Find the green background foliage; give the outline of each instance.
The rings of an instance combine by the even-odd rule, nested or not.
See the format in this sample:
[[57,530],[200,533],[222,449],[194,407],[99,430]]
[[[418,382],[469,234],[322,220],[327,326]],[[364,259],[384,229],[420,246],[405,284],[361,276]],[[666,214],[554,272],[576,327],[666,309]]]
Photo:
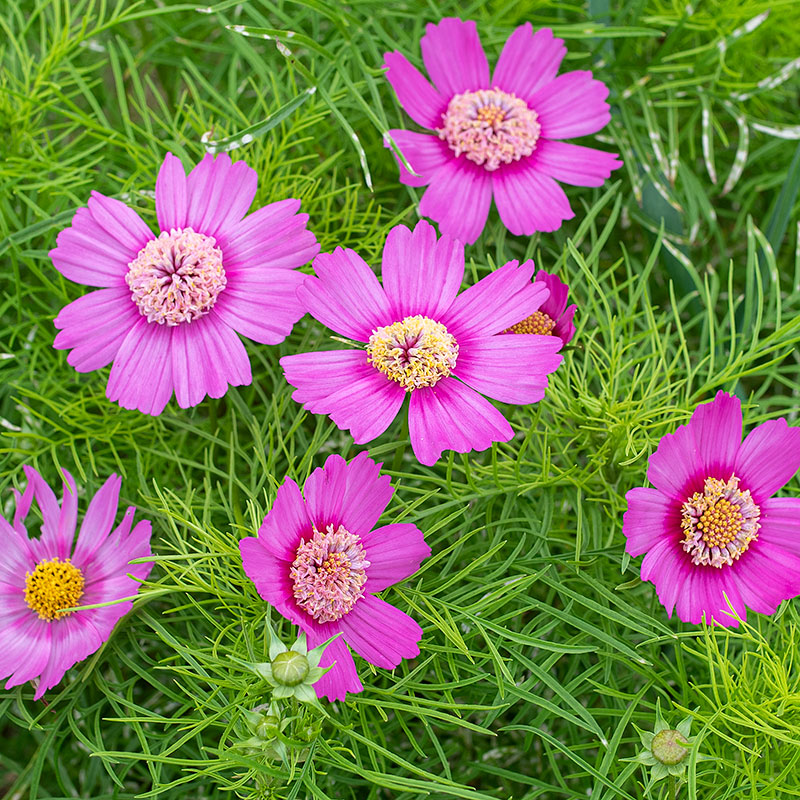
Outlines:
[[[49,0],[4,0],[0,12],[0,432],[2,511],[13,515],[10,487],[22,484],[22,464],[34,464],[54,486],[63,466],[83,485],[82,508],[112,470],[123,475],[123,499],[154,523],[155,568],[134,609],[106,644],[36,704],[29,686],[0,691],[0,791],[10,798],[399,798],[666,798],[668,782],[647,788],[648,774],[629,758],[640,748],[634,725],[651,730],[657,701],[672,723],[689,713],[700,751],[714,760],[691,764],[677,796],[705,800],[800,797],[800,689],[796,600],[734,632],[671,622],[623,549],[624,492],[644,481],[647,459],[657,442],[720,388],[744,400],[746,428],[778,415],[796,420],[800,294],[797,211],[800,165],[797,118],[800,5],[790,0],[510,2],[225,2],[201,11],[192,4]],[[166,149],[192,164],[213,141],[260,172],[257,206],[289,196],[300,197],[323,250],[351,246],[377,266],[385,234],[396,222],[415,223],[418,191],[401,186],[382,135],[390,127],[411,126],[381,74],[382,52],[398,48],[417,64],[424,23],[449,15],[475,19],[492,64],[509,33],[524,21],[551,26],[570,48],[563,69],[590,69],[610,86],[613,117],[598,146],[622,153],[625,164],[602,189],[567,189],[577,215],[556,233],[513,238],[493,213],[480,243],[467,249],[469,283],[512,258],[529,258],[570,282],[579,331],[541,404],[504,408],[518,436],[484,454],[447,455],[432,469],[417,464],[399,420],[369,448],[399,487],[384,519],[420,525],[434,551],[419,573],[383,594],[425,628],[419,657],[390,673],[356,660],[366,691],[317,714],[287,702],[289,762],[238,746],[249,736],[242,712],[268,701],[268,687],[234,660],[265,661],[267,608],[241,570],[237,541],[257,529],[286,474],[301,482],[333,452],[352,457],[359,449],[327,419],[303,413],[277,366],[280,355],[326,346],[326,332],[307,316],[279,348],[248,343],[254,382],[185,412],[172,403],[159,419],[120,409],[104,399],[107,370],[79,376],[52,347],[54,314],[85,291],[57,274],[46,253],[92,189],[126,200],[154,226],[153,184]],[[798,495],[797,477],[784,491]]]

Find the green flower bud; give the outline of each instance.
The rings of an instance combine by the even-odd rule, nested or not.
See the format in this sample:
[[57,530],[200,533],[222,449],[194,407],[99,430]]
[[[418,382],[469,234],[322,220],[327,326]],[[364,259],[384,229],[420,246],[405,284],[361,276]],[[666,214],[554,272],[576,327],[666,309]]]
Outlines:
[[256,728],[256,735],[262,739],[267,740],[273,739],[277,737],[279,732],[279,726],[280,720],[275,716],[264,716]]
[[292,687],[297,686],[303,682],[308,674],[310,669],[310,665],[306,656],[294,650],[288,650],[277,655],[272,662],[272,675],[276,683],[280,685]]
[[681,734],[678,730],[672,729],[664,729],[654,735],[651,744],[651,751],[656,760],[667,766],[676,765],[685,759],[689,752],[689,743],[686,737]]

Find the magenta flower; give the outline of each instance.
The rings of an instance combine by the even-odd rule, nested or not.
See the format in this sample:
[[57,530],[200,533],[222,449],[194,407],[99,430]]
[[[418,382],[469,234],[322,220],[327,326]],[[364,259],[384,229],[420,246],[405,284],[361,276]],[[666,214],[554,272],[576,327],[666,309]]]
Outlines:
[[[134,507],[128,508],[120,524],[111,531],[117,511],[121,479],[112,474],[89,503],[76,542],[73,542],[77,523],[77,494],[73,477],[64,470],[65,483],[60,507],[53,491],[33,468],[24,467],[29,482],[22,496],[15,491],[16,505],[13,527],[0,515],[0,539],[3,551],[0,568],[0,679],[10,676],[6,689],[38,678],[34,699],[39,699],[46,690],[58,684],[67,670],[93,653],[109,638],[116,623],[133,607],[130,600],[103,607],[72,612],[64,610],[79,605],[105,603],[133,596],[154,565],[150,562],[130,566],[129,561],[150,556],[151,522],[142,520],[133,527]],[[35,497],[42,516],[41,536],[30,537],[24,523]]]
[[383,287],[367,264],[353,251],[339,248],[314,260],[315,278],[307,278],[297,294],[313,317],[341,335],[365,344],[364,349],[336,350],[291,355],[280,359],[287,379],[296,389],[292,397],[313,413],[329,415],[340,428],[351,432],[357,444],[369,442],[387,429],[409,395],[409,434],[414,453],[421,463],[432,466],[446,448],[462,453],[489,448],[493,442],[510,440],[514,433],[504,416],[479,393],[507,403],[533,404],[544,396],[548,375],[560,365],[559,338],[533,335],[495,336],[539,307],[549,295],[543,282],[531,282],[534,262],[509,262],[459,295],[465,267],[463,245],[447,236],[437,239],[434,227],[421,220],[412,232],[400,224],[389,231],[383,253]]
[[476,242],[485,225],[493,197],[503,224],[515,235],[529,235],[537,231],[554,231],[574,215],[566,195],[556,181],[581,186],[600,186],[621,163],[615,154],[556,140],[593,134],[609,123],[608,88],[588,71],[572,71],[555,77],[567,48],[546,27],[533,34],[530,22],[516,29],[506,42],[492,77],[474,22],[445,17],[438,25],[428,24],[421,42],[422,58],[434,86],[398,51],[385,54],[386,75],[406,113],[419,125],[435,132],[431,135],[402,130],[388,131],[418,176],[413,175],[399,162],[401,183],[412,186],[429,186],[420,201],[419,212],[437,221],[441,231],[469,244]]
[[552,335],[560,338],[564,346],[571,341],[575,333],[575,327],[573,320],[577,306],[574,304],[567,307],[569,289],[567,285],[559,279],[557,275],[548,273],[542,269],[536,275],[535,281],[544,283],[550,292],[549,296],[539,308],[520,322],[503,331],[503,333]]
[[336,665],[313,685],[319,697],[344,700],[346,692],[358,693],[363,689],[347,644],[368,662],[385,669],[394,669],[402,660],[418,656],[422,629],[413,619],[374,594],[414,574],[431,551],[418,527],[402,522],[374,528],[394,492],[388,476],[380,476],[380,467],[363,452],[347,464],[339,455],[329,456],[323,468],[314,470],[304,485],[305,500],[295,482],[286,478],[256,537],[239,542],[244,569],[262,597],[307,634],[309,647],[315,647],[336,634],[342,634],[326,647],[320,666]]
[[781,498],[772,496],[791,479],[800,466],[800,429],[789,427],[784,419],[769,421],[755,428],[742,443],[742,413],[738,398],[719,392],[713,401],[697,407],[689,423],[664,436],[650,458],[647,478],[655,488],[634,488],[627,493],[628,508],[622,521],[629,555],[646,554],[642,562],[641,578],[655,583],[659,599],[671,617],[674,608],[682,621],[698,624],[704,616],[707,622],[736,626],[739,622],[730,616],[728,601],[742,620],[746,619],[746,607],[763,614],[772,614],[782,600],[800,595],[800,498]]
[[187,176],[179,159],[167,153],[156,181],[156,211],[160,233],[155,235],[134,210],[119,201],[93,192],[87,208],[78,209],[70,227],[58,234],[57,247],[49,253],[57,269],[71,281],[101,288],[69,304],[57,315],[55,348],[72,350],[67,360],[78,372],[89,372],[113,363],[106,396],[123,407],[159,415],[174,392],[180,408],[199,404],[206,395],[219,398],[231,387],[252,382],[249,358],[238,333],[264,344],[280,344],[303,313],[295,293],[304,276],[295,269],[310,260],[320,249],[313,234],[306,229],[307,215],[297,213],[301,201],[290,199],[270,204],[245,217],[256,193],[257,174],[242,161],[232,164],[229,156],[205,157]]

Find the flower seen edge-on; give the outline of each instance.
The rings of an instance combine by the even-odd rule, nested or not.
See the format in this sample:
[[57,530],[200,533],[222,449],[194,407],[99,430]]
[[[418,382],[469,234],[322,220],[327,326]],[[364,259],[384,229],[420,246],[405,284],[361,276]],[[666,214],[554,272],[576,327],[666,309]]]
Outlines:
[[534,263],[510,261],[459,294],[465,268],[463,244],[447,236],[437,237],[434,227],[421,220],[412,231],[400,224],[388,233],[382,256],[382,283],[354,250],[338,248],[331,254],[320,254],[313,262],[316,277],[307,278],[297,293],[309,314],[337,333],[363,344],[364,348],[310,352],[282,357],[280,362],[289,383],[296,389],[292,397],[312,413],[329,415],[341,430],[349,430],[357,444],[369,442],[384,432],[399,412],[409,394],[409,435],[414,453],[422,464],[433,465],[447,448],[462,453],[489,448],[493,442],[510,441],[514,432],[506,419],[483,395],[505,403],[528,404],[543,399],[549,375],[561,364],[560,337],[531,334],[497,336],[538,309],[549,295],[543,281],[532,282]]
[[713,401],[697,406],[689,422],[663,437],[649,461],[647,477],[654,488],[634,488],[626,494],[628,506],[622,522],[630,556],[645,555],[641,565],[641,578],[655,584],[659,599],[670,617],[674,610],[682,621],[698,624],[704,619],[725,626],[739,626],[729,607],[744,621],[747,608],[762,614],[773,614],[782,600],[800,595],[800,498],[774,496],[800,469],[800,428],[788,426],[785,419],[770,420],[754,428],[742,442],[742,413],[739,399],[720,391]]
[[340,455],[329,456],[323,468],[315,468],[304,484],[303,493],[294,481],[286,477],[257,535],[239,542],[244,571],[253,582],[260,596],[306,633],[310,649],[341,632],[325,649],[319,666],[335,665],[313,685],[318,696],[335,700],[363,690],[348,645],[364,659],[381,668],[394,669],[402,660],[418,656],[422,628],[408,615],[378,597],[376,593],[414,574],[431,552],[421,531],[414,524],[398,523],[375,527],[394,491],[388,475],[380,476],[380,466],[363,452],[347,463]]
[[[151,523],[144,519],[133,525],[135,507],[128,507],[119,525],[112,531],[118,507],[121,478],[112,474],[90,501],[75,540],[78,504],[76,484],[65,469],[62,504],[38,472],[29,466],[24,468],[29,483],[21,495],[15,491],[16,511],[12,525],[0,515],[0,540],[4,554],[0,562],[0,592],[4,598],[0,612],[0,678],[8,678],[6,689],[35,679],[36,683],[35,700],[60,682],[67,670],[99,649],[111,634],[117,622],[133,607],[130,599],[99,608],[67,612],[63,610],[78,605],[106,603],[137,594],[141,583],[150,573],[153,562],[129,564],[131,560],[150,557]],[[24,523],[35,498],[42,516],[41,536],[31,538]]]
[[56,318],[55,348],[72,350],[66,360],[79,372],[90,372],[112,364],[106,395],[124,407],[156,416],[162,412],[173,393],[182,409],[199,404],[206,395],[219,399],[230,386],[248,385],[252,380],[250,362],[240,334],[264,345],[282,342],[303,313],[295,291],[305,278],[297,269],[320,251],[314,236],[307,228],[308,215],[298,213],[300,200],[288,199],[271,203],[246,216],[257,188],[257,173],[242,161],[232,163],[228,155],[206,156],[187,175],[180,160],[168,152],[156,180],[155,199],[159,234],[155,234],[134,209],[115,199],[93,192],[87,206],[77,210],[70,227],[60,232],[50,256],[59,272],[71,281],[98,288],[64,307]]
[[575,215],[559,182],[580,186],[601,186],[622,163],[615,154],[562,141],[595,133],[609,123],[608,88],[588,71],[572,71],[556,76],[566,52],[563,40],[554,37],[550,28],[534,31],[529,22],[517,28],[507,40],[492,75],[474,22],[448,17],[435,24],[429,23],[421,40],[422,58],[431,83],[399,51],[386,52],[383,66],[400,104],[413,121],[432,133],[393,129],[388,132],[416,174],[410,173],[398,158],[401,183],[417,187],[427,186],[419,205],[420,214],[436,220],[441,231],[470,245],[480,237],[493,199],[505,228],[515,235],[554,231]]

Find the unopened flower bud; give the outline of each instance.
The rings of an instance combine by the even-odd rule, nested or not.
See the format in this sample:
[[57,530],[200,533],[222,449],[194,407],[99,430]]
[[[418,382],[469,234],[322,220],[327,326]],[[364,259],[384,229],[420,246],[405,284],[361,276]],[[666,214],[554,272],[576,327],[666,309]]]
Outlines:
[[306,656],[293,650],[289,650],[285,652],[279,653],[271,663],[274,680],[280,685],[292,687],[301,684],[309,673],[310,666]]
[[269,715],[262,718],[256,729],[256,735],[262,739],[267,740],[277,738],[279,731],[279,718]]
[[679,764],[689,753],[689,743],[686,737],[681,734],[678,730],[672,729],[664,729],[654,735],[651,746],[651,752],[656,759],[663,764],[669,766]]

